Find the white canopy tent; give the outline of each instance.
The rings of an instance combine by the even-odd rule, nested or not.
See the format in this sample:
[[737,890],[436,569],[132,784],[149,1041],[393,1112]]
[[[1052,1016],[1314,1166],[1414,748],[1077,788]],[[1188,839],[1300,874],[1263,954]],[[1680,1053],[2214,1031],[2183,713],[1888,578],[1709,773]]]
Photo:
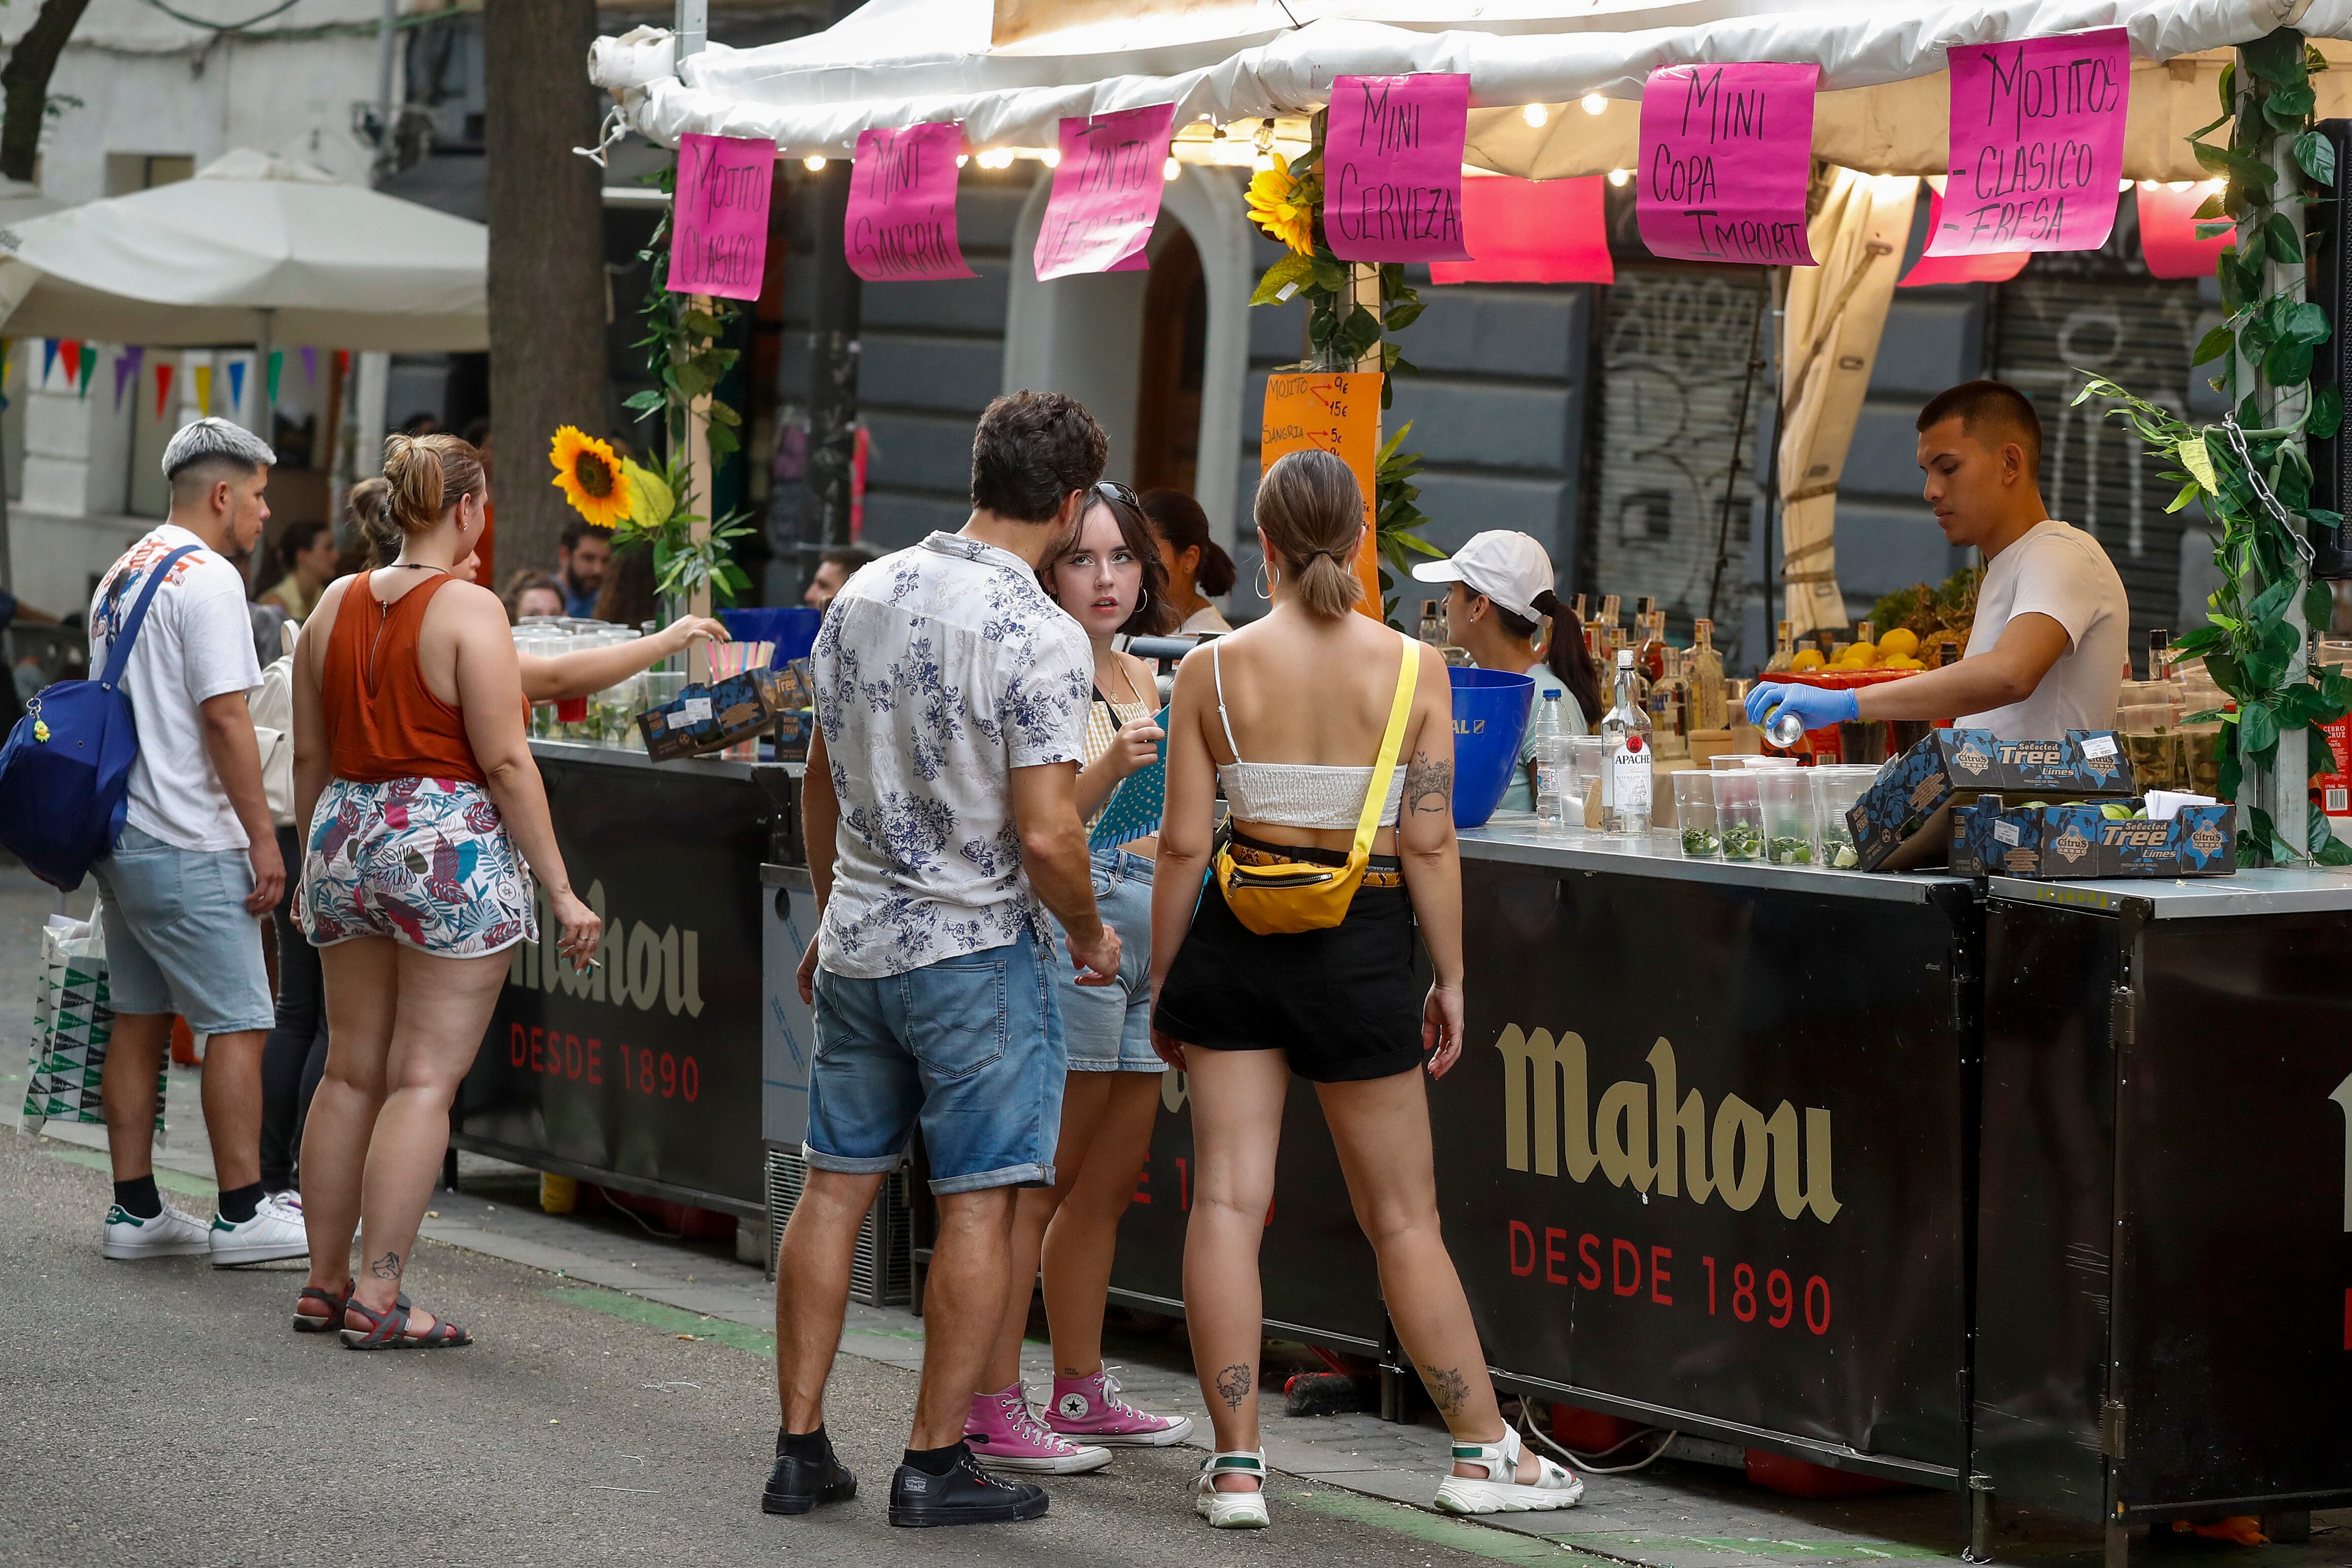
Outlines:
[[242,149],[229,153],[189,180],[16,222],[0,229],[0,331],[9,336],[68,338],[163,347],[215,347],[299,342],[355,350],[471,351],[488,348],[485,226],[339,181],[323,170]]

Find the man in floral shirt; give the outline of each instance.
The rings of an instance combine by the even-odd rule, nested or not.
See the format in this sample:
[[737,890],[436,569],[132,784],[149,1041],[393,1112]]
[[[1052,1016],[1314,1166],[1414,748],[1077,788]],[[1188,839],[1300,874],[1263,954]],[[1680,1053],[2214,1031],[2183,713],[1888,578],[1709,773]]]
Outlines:
[[811,745],[803,804],[821,928],[800,966],[799,988],[817,1017],[803,1192],[783,1237],[777,1272],[779,1380],[783,1418],[763,1508],[793,1514],[854,1496],[856,1482],[835,1457],[823,1427],[823,1391],[839,1338],[856,1239],[884,1177],[898,1166],[920,1122],[941,1226],[928,1280],[924,1372],[909,1447],[890,1487],[892,1524],[961,1524],[1036,1518],[1047,1508],[1043,1490],[982,1471],[962,1441],[966,1413],[1002,1315],[1015,1188],[1052,1184],[1066,1062],[1055,997],[1050,910],[1062,923],[1083,983],[1110,984],[1119,969],[1118,936],[1098,918],[1075,794],[1094,665],[1084,631],[1040,589],[1034,565],[1074,530],[1108,455],[1104,432],[1079,404],[1062,394],[1021,392],[998,399],[982,415],[973,444],[971,519],[860,570],[830,605],[813,655],[819,733]]

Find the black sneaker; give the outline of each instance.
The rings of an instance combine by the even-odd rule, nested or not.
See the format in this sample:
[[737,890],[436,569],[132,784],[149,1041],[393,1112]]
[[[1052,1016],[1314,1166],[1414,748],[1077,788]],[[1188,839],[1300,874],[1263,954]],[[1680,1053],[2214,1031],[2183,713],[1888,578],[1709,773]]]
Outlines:
[[1047,1511],[1048,1499],[1043,1489],[1034,1484],[1011,1480],[983,1469],[967,1448],[948,1475],[936,1477],[902,1463],[895,1472],[891,1486],[888,1516],[890,1525],[916,1528],[1017,1521],[1039,1518]]
[[782,1515],[805,1514],[819,1505],[850,1500],[856,1493],[856,1478],[839,1462],[828,1444],[822,1458],[811,1459],[784,1454],[782,1433],[778,1434],[778,1452],[772,1476],[762,1493],[762,1512]]

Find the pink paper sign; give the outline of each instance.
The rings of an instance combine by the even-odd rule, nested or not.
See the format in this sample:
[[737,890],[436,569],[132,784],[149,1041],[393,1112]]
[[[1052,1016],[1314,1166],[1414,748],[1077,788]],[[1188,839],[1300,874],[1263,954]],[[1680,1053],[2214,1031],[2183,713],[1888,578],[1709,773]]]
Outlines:
[[1463,217],[1465,241],[1475,248],[1475,260],[1431,263],[1432,282],[1440,285],[1473,282],[1613,283],[1613,263],[1608,248],[1601,175],[1534,182],[1508,177],[1465,178],[1463,183]]
[[[1896,285],[1903,288],[1966,283],[2005,282],[2015,277],[2032,258],[2031,253],[2020,251],[1941,256],[1923,254]],[[1931,236],[1939,230],[1943,196],[1930,186],[1927,232]]]
[[672,224],[670,265],[666,287],[671,292],[756,300],[761,293],[776,148],[768,141],[686,133],[680,139]]
[[1954,47],[1948,52],[1950,81],[1949,174],[1942,215],[1926,250],[1928,256],[2095,249],[2105,243],[2115,221],[2128,100],[2129,53],[2126,29],[2112,28],[2004,44]]
[[1636,217],[1643,243],[1654,255],[1671,258],[1770,265],[1814,265],[1807,233],[1807,190],[1811,169],[1812,121],[1820,67],[1814,64],[1733,64],[1668,67],[1649,73],[1642,102]]
[[2151,276],[2163,279],[2213,277],[2221,250],[2236,242],[2235,230],[2227,228],[2204,240],[2196,237],[2200,223],[2193,214],[2217,189],[2211,183],[2183,183],[2188,188],[2177,192],[2162,184],[2152,190],[2144,181],[2136,193],[2142,256]]
[[1332,254],[1345,260],[1373,262],[1432,262],[1468,259],[1462,214],[1462,173],[1470,82],[1467,73],[1417,73],[1409,75],[1337,77],[1332,85],[1325,141],[1325,234]]
[[860,133],[845,221],[845,246],[849,265],[858,277],[869,282],[938,280],[975,277],[960,252],[956,217],[957,161],[963,141],[960,124],[927,123],[901,129],[869,129]]
[[1172,124],[1172,103],[1059,121],[1059,156],[1048,204],[1032,257],[1039,281],[1078,274],[1132,269],[1122,265],[1140,257],[1155,225],[1160,204]]

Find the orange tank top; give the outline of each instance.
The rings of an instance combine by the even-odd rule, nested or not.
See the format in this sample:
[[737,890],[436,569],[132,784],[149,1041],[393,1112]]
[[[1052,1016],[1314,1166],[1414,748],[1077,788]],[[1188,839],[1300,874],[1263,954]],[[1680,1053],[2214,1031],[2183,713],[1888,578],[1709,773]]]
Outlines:
[[325,657],[321,697],[333,775],[355,782],[382,782],[404,778],[456,779],[482,785],[486,780],[472,750],[460,709],[434,695],[422,676],[419,655],[419,631],[432,596],[454,579],[442,574],[389,602],[375,598],[372,572],[362,571],[343,597]]

